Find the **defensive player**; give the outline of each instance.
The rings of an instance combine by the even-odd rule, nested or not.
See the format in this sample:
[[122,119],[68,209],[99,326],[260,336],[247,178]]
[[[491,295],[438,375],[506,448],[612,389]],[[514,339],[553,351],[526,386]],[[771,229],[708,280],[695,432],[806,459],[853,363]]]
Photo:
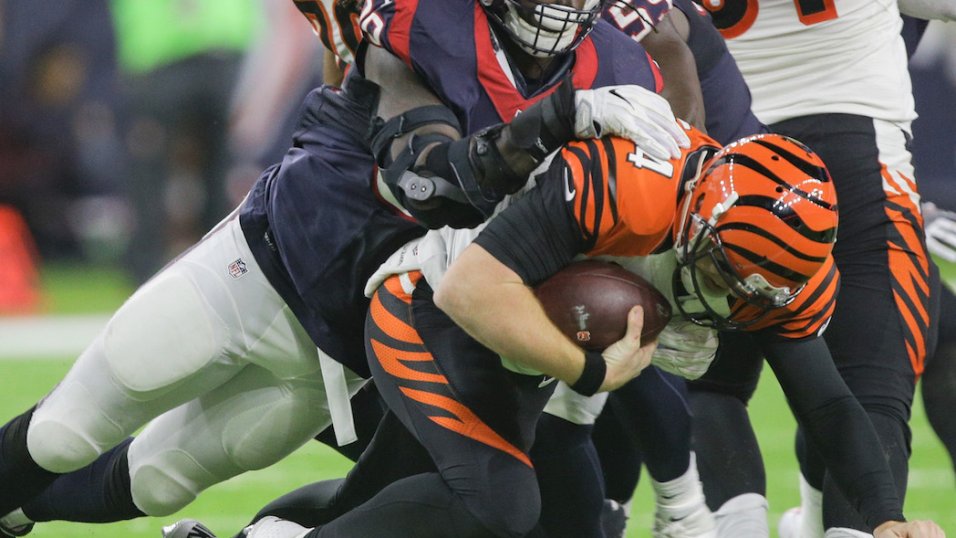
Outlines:
[[[433,233],[392,257],[393,271],[374,295],[368,323],[368,349],[375,379],[390,408],[429,452],[439,469],[397,481],[357,509],[313,531],[266,518],[250,528],[248,536],[521,536],[531,528],[538,495],[526,451],[548,375],[559,378],[584,395],[620,384],[614,358],[621,350],[620,341],[602,354],[584,353],[551,324],[529,289],[580,254],[612,257],[667,291],[684,319],[751,332],[759,341],[798,415],[831,458],[843,462],[838,471],[842,488],[877,526],[876,536],[943,536],[937,525],[927,522],[903,522],[900,502],[866,415],[840,378],[819,335],[832,312],[839,277],[829,253],[836,233],[836,203],[831,181],[818,157],[797,142],[774,135],[754,136],[719,150],[711,140],[695,133],[694,144],[680,160],[650,160],[636,145],[616,138],[571,145],[557,156],[537,186],[497,216],[442,276],[448,253],[461,249],[459,236]],[[417,255],[421,271],[404,272]]]
[[[775,132],[796,137],[815,149],[830,169],[841,203],[841,222],[834,257],[844,280],[841,295],[825,338],[843,378],[867,411],[886,452],[900,498],[905,494],[910,431],[907,424],[916,378],[922,371],[930,322],[931,270],[923,236],[918,193],[906,145],[914,110],[896,3],[849,0],[818,2],[780,0],[755,2],[705,2],[752,92],[754,113]],[[743,402],[752,389],[739,381],[748,377],[756,383],[755,353],[749,359],[720,357],[703,382],[692,386],[691,400],[700,428],[694,431],[703,481],[721,489],[707,495],[712,509],[724,508],[721,529],[728,536],[741,536],[740,528],[761,528],[766,535],[766,501],[748,484],[742,483],[738,476],[763,476]],[[813,439],[800,451],[803,473],[814,487],[824,489],[827,536],[868,536],[875,525],[838,491],[828,466],[825,480],[817,457],[820,441]],[[744,474],[735,469],[748,466]]]
[[[346,394],[356,391],[367,374],[360,330],[367,306],[361,287],[386,254],[424,231],[403,209],[430,225],[479,222],[496,197],[523,184],[536,161],[571,138],[612,132],[640,139],[652,152],[670,156],[685,139],[663,99],[628,83],[656,87],[655,72],[642,48],[608,27],[591,30],[602,6],[597,0],[578,1],[571,7],[545,0],[534,4],[443,2],[369,2],[362,21],[368,37],[406,61],[439,96],[433,96],[400,60],[379,48],[370,46],[343,89],[323,88],[309,94],[293,146],[282,163],[266,170],[241,207],[204,239],[136,292],[48,397],[0,429],[0,483],[18,485],[0,490],[0,511],[12,533],[28,530],[31,520],[58,519],[101,521],[171,513],[191,501],[202,489],[245,470],[267,466],[304,443],[341,411],[339,425],[348,426]],[[65,503],[45,503],[53,510],[37,515],[24,505],[56,481]],[[372,114],[382,117],[373,146],[382,159],[383,185],[375,189],[375,166],[366,136]],[[123,441],[147,421],[147,427],[133,442]],[[460,132],[484,131],[456,143]],[[523,111],[516,124],[495,126]],[[493,182],[486,180],[484,166],[494,166]],[[424,193],[408,182],[436,187]],[[88,472],[70,473],[94,461]],[[480,76],[462,77],[460,69]]]

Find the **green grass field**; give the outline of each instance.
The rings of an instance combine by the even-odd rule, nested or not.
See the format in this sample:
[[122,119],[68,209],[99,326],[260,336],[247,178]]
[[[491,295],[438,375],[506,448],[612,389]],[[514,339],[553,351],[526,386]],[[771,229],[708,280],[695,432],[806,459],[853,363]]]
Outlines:
[[[180,513],[164,518],[148,518],[107,525],[52,523],[38,525],[31,538],[68,538],[91,537],[118,538],[159,537],[161,526],[185,517],[193,517],[204,521],[221,536],[229,536],[241,527],[260,506],[279,495],[307,482],[345,475],[350,463],[330,449],[313,442],[273,467],[241,476],[212,488]],[[792,449],[794,422],[773,376],[767,374],[749,408],[766,461],[772,528],[783,510],[798,504],[797,481],[798,472]],[[956,481],[949,460],[927,423],[918,397],[913,416],[913,453],[906,512],[910,518],[931,518],[940,523],[950,536],[956,536]],[[70,268],[53,268],[44,271],[44,281],[49,294],[48,309],[54,313],[107,312],[115,308],[130,291],[116,272],[79,272]],[[54,385],[68,369],[72,358],[51,356],[48,360],[0,360],[0,418],[5,419],[25,410]],[[649,488],[643,483],[638,487],[628,537],[648,537],[653,508]],[[946,273],[950,281],[956,280],[956,267],[947,267]],[[4,483],[1,487],[17,487]]]

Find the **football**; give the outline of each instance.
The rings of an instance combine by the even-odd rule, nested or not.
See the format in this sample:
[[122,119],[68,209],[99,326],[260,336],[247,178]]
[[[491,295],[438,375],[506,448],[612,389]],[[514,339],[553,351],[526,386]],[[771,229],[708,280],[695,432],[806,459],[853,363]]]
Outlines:
[[602,350],[623,337],[626,331],[628,311],[636,304],[644,307],[644,324],[642,332],[642,341],[648,341],[657,337],[671,318],[671,308],[666,298],[646,280],[616,264],[597,260],[587,260],[570,264],[535,287],[535,294],[552,322],[565,334],[580,346],[588,350]]

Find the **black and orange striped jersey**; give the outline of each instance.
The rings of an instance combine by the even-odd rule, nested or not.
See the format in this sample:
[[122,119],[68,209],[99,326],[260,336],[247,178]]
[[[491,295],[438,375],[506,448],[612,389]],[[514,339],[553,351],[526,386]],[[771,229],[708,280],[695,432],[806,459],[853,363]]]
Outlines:
[[[695,129],[688,129],[692,147],[684,150],[681,158],[665,161],[648,158],[632,141],[616,137],[574,142],[557,154],[547,171],[537,177],[537,186],[493,219],[475,241],[516,273],[530,286],[540,282],[578,256],[643,257],[667,253],[674,257],[675,222],[683,186],[703,171],[707,162],[720,148],[719,144]],[[732,320],[746,324],[748,331],[759,331],[785,339],[799,339],[818,335],[826,325],[834,308],[839,279],[832,257],[828,257],[822,269],[810,279],[797,298],[787,305],[766,313],[740,299],[733,300],[729,306]],[[641,275],[663,288],[662,282],[669,282],[674,265],[663,264],[668,275]]]
[[358,24],[359,14],[354,5],[357,2],[350,2],[339,0],[294,0],[295,5],[309,21],[315,33],[320,39],[324,46],[333,53],[341,64],[351,64],[354,60],[354,54],[362,38],[362,34]]

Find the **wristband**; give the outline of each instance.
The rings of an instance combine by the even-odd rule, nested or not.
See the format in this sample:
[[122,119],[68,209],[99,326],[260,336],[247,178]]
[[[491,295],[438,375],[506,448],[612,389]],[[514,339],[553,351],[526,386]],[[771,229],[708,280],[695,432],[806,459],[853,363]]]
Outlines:
[[580,377],[570,388],[576,392],[585,396],[591,396],[595,394],[603,383],[606,375],[607,366],[602,354],[597,351],[586,351],[585,358],[584,368]]

